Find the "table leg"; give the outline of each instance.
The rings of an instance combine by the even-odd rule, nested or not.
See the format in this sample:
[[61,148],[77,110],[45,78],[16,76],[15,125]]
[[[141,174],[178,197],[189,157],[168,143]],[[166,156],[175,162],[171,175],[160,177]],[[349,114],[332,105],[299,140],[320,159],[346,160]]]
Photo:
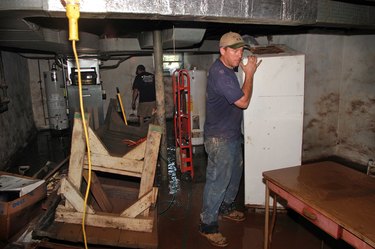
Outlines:
[[268,249],[269,241],[269,191],[268,182],[266,179],[265,200],[265,219],[264,236],[264,249]]

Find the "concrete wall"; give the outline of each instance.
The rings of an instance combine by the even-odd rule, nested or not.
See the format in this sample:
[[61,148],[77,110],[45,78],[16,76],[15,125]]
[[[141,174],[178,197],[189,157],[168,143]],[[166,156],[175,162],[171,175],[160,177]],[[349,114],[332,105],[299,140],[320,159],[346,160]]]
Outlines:
[[8,111],[0,113],[0,168],[3,168],[8,162],[11,156],[19,149],[26,145],[25,142],[36,132],[33,115],[30,90],[28,69],[27,60],[16,54],[2,51],[1,54],[4,67],[4,71],[5,83],[8,85],[7,94],[10,99],[8,106]]
[[35,126],[40,130],[45,129],[49,129],[49,124],[46,93],[45,82],[43,77],[43,73],[51,70],[52,63],[54,62],[53,60],[39,59],[40,60],[34,59],[29,59],[28,62],[30,85],[31,96],[32,106],[34,117]]
[[[121,63],[119,67],[115,69],[103,70],[100,72],[101,78],[103,82],[103,87],[106,91],[107,99],[104,103],[104,112],[106,113],[108,106],[110,98],[116,98],[116,87],[118,87],[120,91],[121,97],[125,110],[127,117],[131,119],[130,115],[137,113],[132,111],[131,107],[132,97],[132,86],[136,73],[135,75],[137,65],[142,64],[146,67],[146,71],[154,73],[153,57],[149,56],[144,56],[140,57],[133,57]],[[118,62],[114,60],[113,60],[103,62],[103,66],[112,65]]]
[[[121,63],[117,69],[101,71],[101,77],[103,82],[103,86],[106,91],[107,97],[108,98],[105,102],[105,111],[108,109],[109,98],[115,98],[116,94],[116,86],[119,87],[125,109],[127,116],[132,114],[136,115],[136,112],[131,110],[132,90],[132,86],[135,76],[135,71],[138,64],[143,64],[146,68],[147,71],[154,73],[153,56],[144,56],[140,57],[133,57],[128,60]],[[192,69],[195,67],[198,69],[207,70],[217,55],[194,55],[184,54],[184,61],[185,69]],[[171,76],[164,76],[165,104],[166,118],[173,118],[173,101],[172,78]],[[115,61],[109,61],[104,63],[104,65],[114,64]]]
[[[349,36],[308,34],[309,35],[275,36],[272,42],[276,44],[285,44],[294,49],[305,53],[306,57],[304,118],[303,151],[303,161],[314,160],[330,156],[337,156],[365,166],[370,158],[375,158],[375,50],[372,45],[375,41],[375,35]],[[266,38],[259,38],[260,43],[267,44]]]
[[369,158],[375,159],[375,46],[375,35],[370,36],[353,36],[344,38],[344,48],[342,54],[342,67],[340,91],[340,104],[338,119],[338,127],[339,141],[336,150],[338,156],[346,158],[348,155],[358,161],[363,163],[367,163]]

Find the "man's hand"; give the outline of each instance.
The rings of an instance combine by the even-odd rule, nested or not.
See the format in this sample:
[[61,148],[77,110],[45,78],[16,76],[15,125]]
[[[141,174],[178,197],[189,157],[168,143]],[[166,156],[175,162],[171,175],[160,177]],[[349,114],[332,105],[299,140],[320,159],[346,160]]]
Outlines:
[[248,56],[248,59],[246,65],[241,62],[240,65],[242,69],[246,75],[254,75],[259,65],[260,65],[262,61],[261,59],[258,63],[257,61],[257,57],[255,56]]

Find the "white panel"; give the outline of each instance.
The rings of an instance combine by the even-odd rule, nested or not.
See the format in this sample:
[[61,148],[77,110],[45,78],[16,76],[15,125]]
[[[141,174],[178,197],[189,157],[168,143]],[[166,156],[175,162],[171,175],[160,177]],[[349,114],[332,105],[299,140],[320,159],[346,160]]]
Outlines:
[[259,97],[253,100],[249,109],[244,114],[244,124],[245,128],[244,132],[245,140],[245,204],[258,205],[264,205],[265,198],[264,194],[265,186],[262,180],[262,172],[269,170],[298,165],[301,163],[302,137],[303,96],[280,96],[278,97]]
[[205,95],[206,97],[207,76],[207,72],[203,70],[190,70],[189,73],[190,77],[191,101],[191,116],[192,138],[192,145],[202,145],[204,142],[203,136],[204,126],[206,114],[205,115],[206,109],[206,100]]
[[296,56],[284,56],[272,57],[258,56],[259,60],[263,60],[256,72],[254,82],[254,93],[258,96],[273,96],[296,95],[303,95],[304,89],[304,55],[300,55]]
[[257,71],[254,78],[254,86],[252,99],[248,108],[244,112],[245,181],[245,205],[265,206],[265,187],[263,180],[262,173],[269,170],[299,165],[301,164],[302,146],[303,118],[304,86],[304,55],[300,54],[288,49],[286,53],[269,55],[261,55],[258,57],[262,62]]

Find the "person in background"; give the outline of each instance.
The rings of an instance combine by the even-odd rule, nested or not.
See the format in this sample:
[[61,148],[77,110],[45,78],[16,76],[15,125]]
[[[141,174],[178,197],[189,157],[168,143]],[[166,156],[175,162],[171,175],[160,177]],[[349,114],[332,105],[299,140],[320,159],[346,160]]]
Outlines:
[[[259,64],[255,56],[249,56],[246,66],[241,62],[244,49],[249,47],[238,33],[230,32],[223,35],[220,40],[220,56],[212,65],[209,70],[206,95],[206,116],[204,128],[204,145],[208,156],[206,174],[206,181],[203,194],[203,201],[202,210],[200,216],[200,223],[199,232],[212,244],[223,248],[229,244],[226,238],[219,232],[218,225],[219,214],[222,218],[237,222],[246,220],[245,214],[235,208],[234,202],[238,192],[243,170],[243,156],[242,147],[243,139],[241,129],[241,124],[243,116],[243,110],[248,107],[252,95],[253,83],[253,78]],[[240,65],[245,75],[244,83],[241,89],[235,71]]]
[[137,113],[139,117],[139,121],[140,125],[143,125],[145,121],[145,118],[152,116],[155,110],[156,106],[155,78],[153,73],[146,72],[144,65],[138,65],[136,69],[136,76],[134,80],[132,88],[133,92],[132,99],[132,109],[135,110],[136,108],[136,102],[139,95],[139,101]]

